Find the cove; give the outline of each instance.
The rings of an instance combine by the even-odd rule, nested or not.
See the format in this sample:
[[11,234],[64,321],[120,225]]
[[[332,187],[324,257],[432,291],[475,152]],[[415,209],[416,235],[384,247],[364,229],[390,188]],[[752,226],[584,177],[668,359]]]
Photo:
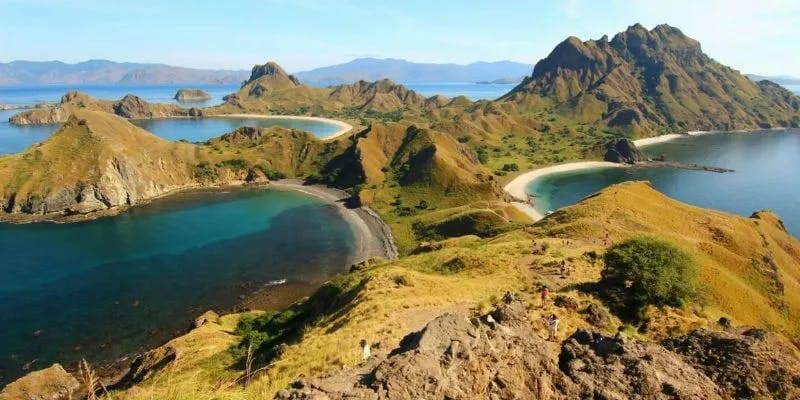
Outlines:
[[261,188],[209,192],[205,191],[180,193],[131,210],[118,216],[73,224],[42,223],[22,225],[0,224],[0,325],[3,329],[0,344],[0,386],[24,374],[23,365],[31,362],[34,370],[58,362],[70,368],[83,357],[95,363],[113,360],[123,355],[155,346],[186,330],[190,321],[208,308],[223,311],[236,305],[240,298],[262,287],[264,291],[277,290],[269,282],[286,279],[285,287],[295,288],[287,295],[293,300],[308,294],[319,284],[345,269],[354,258],[354,233],[336,208],[314,197],[298,192]]
[[534,205],[541,213],[574,204],[584,197],[612,184],[632,180],[648,180],[660,191],[668,196],[693,205],[720,210],[746,216],[757,210],[770,209],[780,215],[792,235],[800,236],[800,179],[796,176],[800,165],[800,129],[783,131],[762,131],[746,133],[718,133],[683,137],[667,142],[650,145],[641,149],[652,158],[663,154],[669,160],[728,168],[736,171],[722,174],[708,172],[666,168],[607,168],[560,173],[546,176],[532,182],[527,187],[527,192],[536,196]]

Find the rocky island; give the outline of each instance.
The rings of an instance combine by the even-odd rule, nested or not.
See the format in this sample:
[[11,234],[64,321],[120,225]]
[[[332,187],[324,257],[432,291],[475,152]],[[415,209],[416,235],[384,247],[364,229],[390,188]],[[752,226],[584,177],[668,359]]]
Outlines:
[[173,98],[179,102],[201,102],[211,100],[211,96],[206,92],[200,89],[190,89],[184,88],[178,90]]

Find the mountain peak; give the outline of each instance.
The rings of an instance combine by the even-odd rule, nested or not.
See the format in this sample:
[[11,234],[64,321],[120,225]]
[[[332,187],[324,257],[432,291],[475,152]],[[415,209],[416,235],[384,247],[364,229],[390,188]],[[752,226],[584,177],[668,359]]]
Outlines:
[[293,75],[289,75],[280,65],[273,61],[269,61],[262,65],[255,65],[252,69],[250,78],[245,83],[245,84],[253,82],[263,77],[274,77],[280,79],[290,80],[295,85],[300,85],[299,81]]

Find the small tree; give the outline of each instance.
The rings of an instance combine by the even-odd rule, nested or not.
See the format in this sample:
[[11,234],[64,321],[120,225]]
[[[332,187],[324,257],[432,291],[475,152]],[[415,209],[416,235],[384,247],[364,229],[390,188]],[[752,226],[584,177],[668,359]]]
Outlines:
[[698,292],[695,267],[691,259],[687,254],[668,242],[649,237],[638,237],[613,246],[604,254],[605,266],[602,277],[606,287],[619,293],[625,307],[639,314],[649,305],[664,306],[680,306],[686,302],[697,298]]

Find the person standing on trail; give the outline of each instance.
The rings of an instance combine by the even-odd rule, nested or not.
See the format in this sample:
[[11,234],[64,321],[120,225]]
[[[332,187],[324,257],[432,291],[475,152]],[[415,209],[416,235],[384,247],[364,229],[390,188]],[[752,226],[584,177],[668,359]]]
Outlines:
[[361,339],[360,344],[360,345],[362,349],[362,357],[363,361],[367,361],[370,358],[371,354],[371,349],[369,344],[366,339]]
[[541,294],[541,306],[544,307],[548,298],[549,294],[549,289],[546,285],[542,287]]
[[559,318],[553,313],[547,322],[548,334],[548,340],[557,341],[557,334],[558,326],[560,322]]

